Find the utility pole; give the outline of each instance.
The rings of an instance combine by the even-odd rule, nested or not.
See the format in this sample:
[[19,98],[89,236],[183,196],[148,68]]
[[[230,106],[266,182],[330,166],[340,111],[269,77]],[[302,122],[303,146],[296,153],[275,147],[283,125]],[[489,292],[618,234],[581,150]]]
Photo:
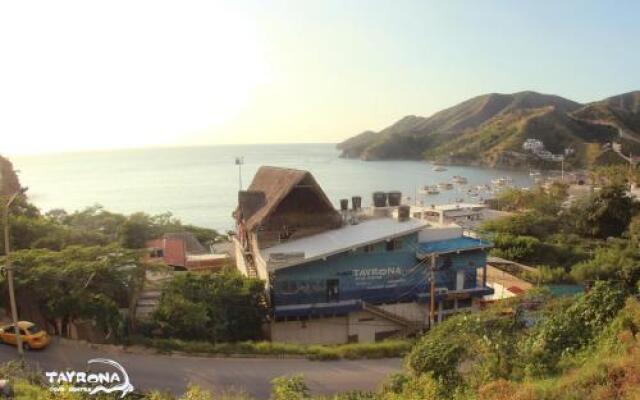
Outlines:
[[236,157],[235,160],[235,165],[239,166],[238,167],[238,172],[239,186],[239,190],[242,190],[242,166],[244,163],[244,158],[242,157]]
[[9,292],[12,317],[16,338],[17,347],[19,355],[22,358],[24,354],[18,321],[17,308],[15,296],[13,276],[13,267],[10,255],[10,242],[9,213],[9,209],[12,203],[21,192],[19,189],[16,193],[11,194],[5,205],[3,212],[4,237],[5,255],[5,268],[7,273],[7,277]]
[[434,316],[435,312],[435,283],[436,285],[435,279],[436,257],[436,253],[431,253],[430,274],[430,299],[429,322],[429,330],[435,325],[435,320]]

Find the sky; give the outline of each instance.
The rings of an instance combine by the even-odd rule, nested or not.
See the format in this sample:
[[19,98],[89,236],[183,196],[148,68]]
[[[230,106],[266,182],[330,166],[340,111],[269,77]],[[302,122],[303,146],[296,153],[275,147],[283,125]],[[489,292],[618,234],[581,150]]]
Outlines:
[[53,1],[0,1],[0,153],[13,154],[156,146],[312,142],[338,142],[365,130],[380,130],[406,115],[429,115],[471,97],[485,93],[530,90],[560,95],[584,103],[640,88],[639,1],[497,1],[317,0],[152,1],[114,0],[106,2],[57,0]]

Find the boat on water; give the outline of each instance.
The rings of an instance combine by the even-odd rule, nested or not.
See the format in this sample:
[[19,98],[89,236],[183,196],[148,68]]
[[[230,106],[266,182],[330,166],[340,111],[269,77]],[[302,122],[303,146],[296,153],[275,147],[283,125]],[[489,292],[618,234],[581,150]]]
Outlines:
[[508,185],[511,181],[512,179],[509,177],[498,177],[500,178],[495,178],[491,180],[491,182],[493,185],[501,187],[504,186]]
[[438,184],[438,187],[443,190],[449,190],[453,189],[453,184],[449,182],[442,182]]
[[541,173],[539,171],[535,170],[530,170],[529,175],[529,176],[533,177],[537,177],[541,175]]
[[446,168],[440,165],[435,165],[432,170],[436,172],[440,172],[448,170]]
[[463,176],[455,175],[452,178],[452,182],[458,184],[467,184],[468,182],[467,178]]
[[439,191],[437,186],[433,186],[425,185],[420,189],[420,193],[430,195],[434,195],[439,194]]

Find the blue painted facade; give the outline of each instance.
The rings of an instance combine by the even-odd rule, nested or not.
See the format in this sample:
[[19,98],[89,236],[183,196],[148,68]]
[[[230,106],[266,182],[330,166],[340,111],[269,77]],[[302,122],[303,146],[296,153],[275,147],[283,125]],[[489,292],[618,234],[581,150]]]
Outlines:
[[[374,304],[401,302],[429,302],[429,272],[430,260],[421,261],[417,255],[425,244],[418,242],[418,234],[414,233],[395,239],[392,246],[385,241],[328,257],[324,260],[319,260],[282,269],[274,272],[271,278],[271,297],[276,316],[289,316],[347,312],[359,309],[362,301]],[[478,283],[477,269],[486,266],[486,252],[477,248],[438,255],[436,265],[436,287],[453,291],[461,289],[483,289],[483,282]],[[460,270],[463,275],[462,288],[460,288]],[[475,295],[485,294],[482,290],[478,290]]]

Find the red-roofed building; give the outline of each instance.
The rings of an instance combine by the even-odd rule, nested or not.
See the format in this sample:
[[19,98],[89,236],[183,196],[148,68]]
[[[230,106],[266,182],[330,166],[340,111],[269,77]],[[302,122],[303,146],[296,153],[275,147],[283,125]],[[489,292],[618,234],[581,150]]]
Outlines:
[[226,263],[228,259],[228,254],[215,254],[208,252],[202,244],[191,233],[173,233],[166,234],[161,238],[148,241],[146,246],[149,250],[148,260],[152,262],[162,262],[178,270],[201,271],[213,271],[221,269]]

